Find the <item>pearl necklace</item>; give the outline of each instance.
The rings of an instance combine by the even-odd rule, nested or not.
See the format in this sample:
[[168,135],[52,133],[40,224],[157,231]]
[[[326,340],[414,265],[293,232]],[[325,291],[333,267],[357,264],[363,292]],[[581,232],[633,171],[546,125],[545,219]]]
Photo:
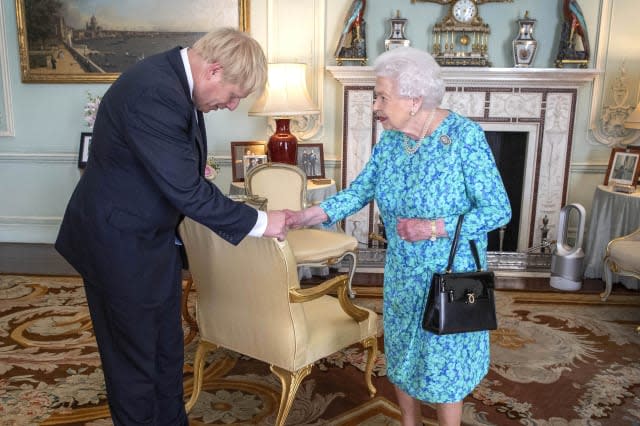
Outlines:
[[428,130],[435,116],[436,108],[434,108],[425,122],[420,134],[425,134],[421,139],[415,141],[414,140],[415,144],[412,148],[409,143],[409,138],[406,133],[403,133],[403,138],[402,142],[405,152],[409,155],[413,155],[420,147],[425,138],[428,136]]

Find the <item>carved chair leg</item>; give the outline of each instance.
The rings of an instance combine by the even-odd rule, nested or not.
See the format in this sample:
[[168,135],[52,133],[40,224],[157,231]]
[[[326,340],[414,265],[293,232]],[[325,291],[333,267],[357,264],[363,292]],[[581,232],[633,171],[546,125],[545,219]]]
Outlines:
[[607,257],[604,259],[603,266],[603,271],[605,283],[605,288],[604,292],[600,293],[601,300],[606,301],[610,295],[612,290],[613,280],[613,271],[616,265],[611,263],[611,259]]
[[347,286],[350,299],[351,298],[355,298],[356,294],[352,287],[352,282],[356,271],[357,263],[357,257],[355,252],[347,252],[344,257],[350,257],[351,259],[349,268]]
[[375,335],[366,339],[362,343],[363,347],[367,350],[367,358],[365,372],[365,381],[371,397],[374,397],[377,391],[372,382],[372,377],[373,369],[375,362],[377,358],[377,339]]
[[183,320],[187,323],[189,330],[187,334],[184,338],[184,343],[185,345],[191,342],[195,336],[198,331],[198,326],[196,321],[190,314],[188,308],[188,298],[189,294],[192,289],[193,285],[193,279],[188,271],[184,271],[183,274],[182,290],[181,303],[181,308]]
[[196,402],[202,387],[205,358],[208,352],[213,351],[218,347],[214,344],[206,341],[200,341],[198,345],[194,361],[194,368],[193,388],[190,399],[185,405],[185,409],[188,414]]
[[273,373],[280,379],[282,386],[282,390],[280,403],[275,424],[277,426],[283,426],[285,422],[295,397],[297,391],[300,384],[305,377],[310,374],[313,364],[310,364],[294,372],[290,372],[277,366],[271,365],[270,368]]

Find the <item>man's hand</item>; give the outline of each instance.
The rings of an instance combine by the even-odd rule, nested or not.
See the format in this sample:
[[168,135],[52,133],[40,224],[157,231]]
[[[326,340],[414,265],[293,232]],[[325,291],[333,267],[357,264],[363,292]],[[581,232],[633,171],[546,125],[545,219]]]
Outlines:
[[276,237],[280,241],[285,240],[287,232],[286,220],[286,216],[284,211],[275,210],[273,211],[267,211],[267,226],[265,231],[263,235],[265,237]]

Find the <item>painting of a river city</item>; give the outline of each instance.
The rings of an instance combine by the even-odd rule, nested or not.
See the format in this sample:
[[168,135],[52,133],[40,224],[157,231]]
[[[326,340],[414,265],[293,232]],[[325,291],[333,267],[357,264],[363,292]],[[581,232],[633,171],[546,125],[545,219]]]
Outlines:
[[243,29],[242,20],[248,0],[137,0],[133,2],[129,0],[18,0],[16,9],[18,21],[22,72],[23,82],[111,82],[124,70],[148,56],[165,51],[177,46],[189,47],[199,38],[214,28],[229,26]]

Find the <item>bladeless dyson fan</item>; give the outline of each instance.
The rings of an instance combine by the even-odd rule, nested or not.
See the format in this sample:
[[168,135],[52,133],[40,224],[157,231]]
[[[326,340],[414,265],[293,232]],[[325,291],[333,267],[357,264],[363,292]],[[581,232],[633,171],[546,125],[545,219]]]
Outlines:
[[[576,203],[572,203],[567,205],[561,209],[559,219],[557,234],[557,243],[551,259],[551,272],[550,285],[555,288],[566,291],[576,291],[580,289],[582,284],[584,253],[582,248],[585,222],[585,210],[583,206]],[[576,211],[578,222],[576,232],[575,240],[572,245],[568,243],[568,231],[569,217],[572,211]]]

